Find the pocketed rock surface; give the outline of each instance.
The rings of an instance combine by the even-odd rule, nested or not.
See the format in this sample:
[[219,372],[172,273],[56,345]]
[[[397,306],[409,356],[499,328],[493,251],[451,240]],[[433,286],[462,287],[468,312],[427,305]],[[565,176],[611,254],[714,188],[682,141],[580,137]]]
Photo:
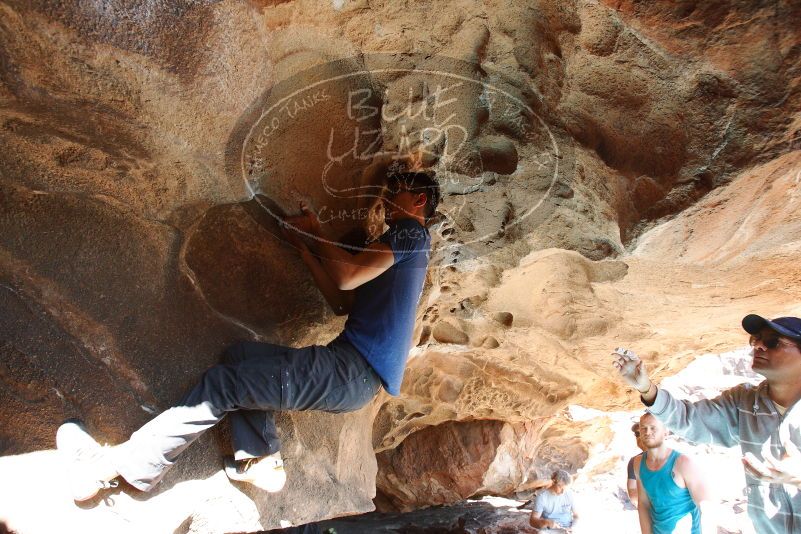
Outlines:
[[[553,417],[571,403],[609,411],[634,409],[637,396],[614,380],[608,352],[621,344],[638,351],[658,379],[676,373],[698,352],[722,352],[745,344],[739,321],[744,314],[799,315],[801,173],[798,5],[791,2],[678,3],[517,1],[396,4],[354,1],[81,3],[0,0],[0,498],[0,521],[20,533],[56,531],[248,532],[373,510],[405,510],[486,493],[506,494],[538,484],[556,464],[574,470],[585,464],[598,429]],[[329,311],[294,249],[282,239],[275,218],[305,200],[319,211],[326,235],[351,246],[380,231],[380,212],[370,194],[391,158],[411,154],[436,171],[445,195],[432,234],[434,248],[401,397],[383,395],[355,414],[284,414],[279,417],[289,480],[283,493],[268,495],[227,483],[219,458],[230,450],[224,424],[191,447],[149,499],[126,485],[80,509],[68,499],[54,441],[56,428],[67,417],[79,416],[102,442],[115,443],[179,399],[229,344],[246,338],[296,346],[332,340],[344,322]]]

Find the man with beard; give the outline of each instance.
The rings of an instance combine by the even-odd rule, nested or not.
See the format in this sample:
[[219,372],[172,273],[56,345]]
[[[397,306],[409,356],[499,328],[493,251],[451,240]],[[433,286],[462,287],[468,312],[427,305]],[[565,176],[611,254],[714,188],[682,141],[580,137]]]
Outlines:
[[625,382],[638,390],[649,411],[675,433],[690,441],[698,443],[713,443],[729,447],[739,446],[742,452],[746,476],[749,516],[759,534],[801,534],[801,410],[798,406],[801,395],[801,319],[797,317],[783,317],[771,320],[750,313],[742,321],[743,329],[750,334],[754,371],[764,376],[765,380],[756,386],[744,383],[722,392],[720,396],[695,402],[677,400],[669,393],[652,383],[641,360],[630,350],[616,349],[614,364]]
[[[665,445],[664,440],[667,434],[664,425],[651,414],[645,413],[639,423],[640,439],[645,450],[641,456],[635,459],[634,468],[638,484],[638,509],[642,534],[656,534],[685,533],[698,534],[702,533],[700,506],[706,506],[710,499],[710,492],[696,464],[689,456],[683,455]],[[717,530],[713,521],[709,520],[705,522],[704,533],[713,533]]]

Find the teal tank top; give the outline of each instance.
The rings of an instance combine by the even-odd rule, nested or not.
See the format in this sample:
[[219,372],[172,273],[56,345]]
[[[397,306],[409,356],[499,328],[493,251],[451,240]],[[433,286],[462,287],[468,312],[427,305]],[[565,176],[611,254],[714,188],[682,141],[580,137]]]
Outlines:
[[643,486],[646,491],[651,504],[650,514],[652,521],[653,534],[672,534],[679,520],[688,514],[692,514],[692,534],[700,534],[700,512],[693,500],[688,489],[679,487],[672,478],[672,471],[679,454],[674,449],[661,469],[654,471],[647,468],[647,452],[643,453],[640,468],[640,479]]

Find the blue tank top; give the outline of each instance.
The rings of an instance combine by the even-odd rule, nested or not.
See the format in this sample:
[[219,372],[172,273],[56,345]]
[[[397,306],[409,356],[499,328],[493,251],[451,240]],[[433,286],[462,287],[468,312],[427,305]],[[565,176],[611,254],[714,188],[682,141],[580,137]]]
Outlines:
[[412,338],[415,322],[416,310],[426,276],[430,250],[430,236],[428,230],[413,219],[403,219],[394,223],[379,239],[393,250],[394,264],[379,276],[356,288],[354,303],[341,336],[355,347],[379,375],[387,392],[394,396],[399,395],[407,357],[412,344]]
[[656,471],[650,470],[647,466],[647,452],[643,453],[640,465],[640,480],[647,494],[651,504],[650,513],[652,524],[653,534],[671,534],[680,520],[689,513],[692,517],[692,534],[700,534],[700,512],[692,498],[688,489],[679,487],[673,479],[672,473],[675,462],[680,455],[677,451],[673,450],[662,468]]

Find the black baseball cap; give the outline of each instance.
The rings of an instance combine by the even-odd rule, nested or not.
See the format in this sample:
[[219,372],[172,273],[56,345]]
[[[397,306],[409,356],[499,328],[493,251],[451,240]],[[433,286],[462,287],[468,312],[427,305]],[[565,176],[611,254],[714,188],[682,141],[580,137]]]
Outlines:
[[781,335],[792,339],[796,341],[801,341],[801,318],[793,317],[782,317],[771,320],[766,319],[756,314],[749,314],[743,318],[742,323],[744,330],[750,334],[755,335],[765,328],[770,328]]

